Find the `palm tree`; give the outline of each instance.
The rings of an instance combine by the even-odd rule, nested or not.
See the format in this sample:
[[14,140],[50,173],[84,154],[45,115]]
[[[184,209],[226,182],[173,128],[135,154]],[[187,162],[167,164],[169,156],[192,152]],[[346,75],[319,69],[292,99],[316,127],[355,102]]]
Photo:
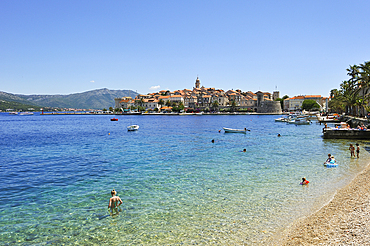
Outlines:
[[234,112],[236,108],[236,104],[235,100],[232,100],[231,104],[231,108],[232,112]]
[[213,100],[212,107],[214,111],[218,111],[219,104],[217,100],[215,100],[214,102]]
[[158,102],[158,104],[160,105],[160,109],[165,103],[163,99],[162,100],[161,98]]
[[362,64],[360,64],[357,68],[355,76],[355,80],[357,83],[357,87],[355,93],[357,94],[362,98],[358,100],[358,105],[360,106],[360,110],[363,116],[364,114],[365,116],[365,106],[369,104],[368,103],[370,98],[369,90],[370,86],[370,63],[369,61]]

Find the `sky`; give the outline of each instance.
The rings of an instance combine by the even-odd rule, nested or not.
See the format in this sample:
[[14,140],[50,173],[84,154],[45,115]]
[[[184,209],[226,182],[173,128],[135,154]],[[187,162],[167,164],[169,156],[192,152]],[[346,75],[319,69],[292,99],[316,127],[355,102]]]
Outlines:
[[254,1],[248,0],[223,1],[189,0],[169,1],[164,0],[148,1],[110,0],[106,1],[86,0],[71,1],[65,0],[24,0],[2,0],[0,4],[0,91],[17,94],[69,94],[104,88],[115,90],[133,90],[143,94],[164,90],[192,89],[198,75],[202,86],[225,90],[236,89],[255,92],[260,90],[264,92],[280,91],[280,96],[315,95],[328,96],[331,89],[338,88],[341,82],[348,79],[346,69],[351,65],[360,64],[370,59],[370,26],[368,20],[369,0],[337,1],[265,0]]

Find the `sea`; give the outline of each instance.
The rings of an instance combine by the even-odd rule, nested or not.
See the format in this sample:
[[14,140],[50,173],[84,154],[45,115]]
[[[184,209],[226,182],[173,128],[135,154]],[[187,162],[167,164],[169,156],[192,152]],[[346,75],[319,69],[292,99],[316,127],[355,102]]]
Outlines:
[[[315,122],[309,125],[294,125],[273,121],[278,115],[213,115],[191,116],[117,115],[118,121],[111,121],[111,115],[41,115],[37,114],[25,116],[0,113],[0,245],[260,245],[267,240],[272,240],[295,221],[318,210],[330,200],[338,189],[346,185],[368,164],[369,154],[364,150],[369,143],[365,141],[329,140],[322,138],[322,125]],[[113,188],[124,203],[117,209],[107,209]],[[329,152],[334,155],[339,165],[335,169],[322,166]],[[350,157],[349,143],[360,143],[360,159]],[[223,132],[223,127],[248,129],[247,134]],[[133,124],[141,126],[138,131],[128,132],[126,127]],[[303,176],[310,181],[309,185],[300,185]]]

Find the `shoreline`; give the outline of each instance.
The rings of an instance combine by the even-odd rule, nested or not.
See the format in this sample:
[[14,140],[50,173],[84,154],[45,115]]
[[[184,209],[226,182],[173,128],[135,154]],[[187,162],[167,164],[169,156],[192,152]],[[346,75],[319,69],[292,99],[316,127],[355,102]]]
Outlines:
[[330,244],[351,245],[367,245],[370,241],[370,183],[367,178],[370,177],[370,162],[366,167],[353,178],[350,183],[336,191],[332,199],[326,203],[317,211],[307,216],[301,218],[292,223],[288,228],[284,229],[279,237],[275,236],[269,240],[269,244],[280,245],[326,245]]

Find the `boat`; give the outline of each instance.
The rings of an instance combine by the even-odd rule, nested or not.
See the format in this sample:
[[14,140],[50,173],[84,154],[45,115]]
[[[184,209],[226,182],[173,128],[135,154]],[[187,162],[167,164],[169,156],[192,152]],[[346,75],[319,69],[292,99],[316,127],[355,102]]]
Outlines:
[[306,118],[297,118],[294,120],[294,124],[297,125],[308,125],[312,122]]
[[139,126],[137,125],[131,125],[127,127],[127,130],[130,131],[135,131],[139,129]]
[[109,120],[114,121],[118,121],[118,119],[116,118],[112,118]]
[[9,115],[18,115],[18,112],[9,112]]
[[200,116],[204,115],[203,114],[203,112],[197,112],[199,113],[195,113],[195,115]]
[[275,119],[275,122],[287,122],[293,118],[290,116],[286,117],[282,117]]
[[32,112],[22,112],[18,115],[34,115],[34,113]]
[[303,125],[308,125],[312,122],[305,117],[297,117],[295,118],[294,118],[290,120],[287,121],[288,124]]
[[242,129],[235,129],[223,127],[223,128],[226,134],[227,133],[246,133],[247,131],[251,131],[247,129],[246,128]]

